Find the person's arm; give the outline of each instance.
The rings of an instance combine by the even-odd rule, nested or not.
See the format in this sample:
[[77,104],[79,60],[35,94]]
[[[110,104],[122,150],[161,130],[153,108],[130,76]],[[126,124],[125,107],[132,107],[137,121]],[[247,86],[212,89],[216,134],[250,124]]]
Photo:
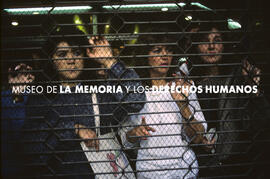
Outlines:
[[140,126],[138,126],[130,130],[126,133],[126,137],[128,141],[128,142],[133,143],[135,143],[139,142],[140,138],[142,140],[147,140],[147,136],[151,136],[152,135],[148,132],[150,131],[154,132],[157,131],[153,128],[147,125],[145,117],[142,117]]
[[[120,135],[122,143],[125,148],[130,148],[139,147],[140,145],[140,139],[143,139],[139,137],[141,136],[134,135],[135,129],[136,131],[139,127],[143,127],[141,125],[142,121],[142,117],[137,115],[132,115],[134,116],[130,116],[125,122],[121,124],[121,128],[118,132],[119,136]],[[142,138],[144,136],[144,139],[146,139],[146,135],[145,137],[143,134]]]
[[128,139],[128,136],[126,135],[128,131],[132,130],[135,127],[133,127],[134,125],[131,118],[133,117],[129,117],[127,120],[120,124],[121,126],[121,127],[118,131],[118,135],[120,136],[121,140],[122,143],[125,148],[131,148],[135,146],[132,142],[131,144],[127,139]]
[[[49,132],[45,130],[49,128],[49,126],[45,121],[47,120],[46,115],[48,107],[49,102],[42,96],[36,95],[29,95],[26,108],[26,119],[23,126],[22,137],[22,147],[24,154],[26,163],[28,162],[31,164],[35,163],[41,165],[47,162],[50,156],[45,153],[51,150],[48,146],[54,148],[58,142],[56,138],[52,138],[48,141]],[[40,154],[34,154],[38,152]]]
[[[203,135],[207,129],[207,125],[203,116],[202,112],[199,112],[200,108],[199,104],[197,100],[196,94],[189,94],[188,92],[184,93],[180,93],[174,92],[175,93],[171,93],[172,97],[176,102],[179,108],[179,110],[184,120],[184,131],[187,136],[192,143],[197,144],[206,144],[205,146],[207,150],[212,148],[211,144],[212,144],[216,141],[208,141]],[[182,80],[178,80],[174,83],[177,85],[185,86],[189,86],[191,84]],[[193,109],[193,111],[190,110]]]
[[204,139],[205,140],[206,140],[203,136],[204,132],[205,134],[205,129],[203,125],[196,119],[190,110],[188,106],[188,104],[181,104],[181,102],[177,102],[177,104],[180,110],[180,112],[184,120],[184,129],[186,134],[193,143],[198,144],[205,143]]
[[134,80],[140,78],[133,69],[127,69],[123,63],[116,60],[113,56],[111,48],[107,40],[103,38],[99,37],[92,37],[89,41],[90,44],[94,46],[91,50],[87,48],[87,53],[89,57],[95,59],[99,63],[103,65],[107,68],[108,75],[109,81],[108,79],[107,85],[112,86],[121,87],[123,92],[124,93],[112,93],[112,98],[114,98],[113,102],[114,101],[121,103],[121,107],[116,107],[114,111],[114,115],[116,115],[119,121],[118,122],[122,121],[128,113],[132,113],[139,112],[143,108],[145,99],[145,93],[134,93],[134,91],[128,91],[126,90],[125,86],[130,87],[131,90],[135,89],[143,84],[139,81]]
[[[116,80],[114,81],[110,81],[109,80],[108,85],[117,86],[121,86],[123,93],[114,93],[113,95],[117,102],[123,102],[122,105],[126,111],[126,112],[131,113],[139,112],[143,107],[144,105],[144,101],[146,100],[145,95],[144,93],[136,93],[132,90],[136,89],[140,86],[142,86],[141,82],[133,80],[134,79],[139,79],[139,77],[134,70],[130,69],[127,69],[123,63],[121,62],[116,62],[111,68],[108,73],[108,78]],[[127,88],[128,86],[131,91],[126,91],[128,90],[124,87],[126,86]],[[120,85],[119,83],[120,80]]]
[[99,150],[99,142],[98,138],[96,134],[93,130],[86,128],[86,126],[78,124],[75,124],[75,132],[81,139],[85,139],[87,141],[84,141],[87,147],[95,147],[96,150]]

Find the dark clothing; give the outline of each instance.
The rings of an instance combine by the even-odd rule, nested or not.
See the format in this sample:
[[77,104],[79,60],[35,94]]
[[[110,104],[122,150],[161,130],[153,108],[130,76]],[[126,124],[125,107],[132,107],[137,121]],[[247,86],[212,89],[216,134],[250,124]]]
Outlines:
[[21,138],[21,131],[25,118],[25,106],[27,99],[27,95],[22,95],[22,102],[15,102],[11,90],[1,91],[1,148],[1,156],[2,160],[1,165],[2,163],[1,171],[3,177],[10,177],[18,175],[20,171],[19,159],[18,150],[18,144]]
[[[79,139],[75,133],[74,124],[81,124],[95,131],[95,123],[92,103],[91,94],[72,93],[74,94],[59,94],[51,98],[47,98],[44,96],[31,96],[29,99],[27,114],[29,118],[25,123],[24,129],[29,129],[32,131],[25,132],[23,145],[26,153],[32,153],[27,157],[28,163],[35,163],[44,164],[45,167],[39,167],[34,174],[38,176],[41,175],[53,175],[53,171],[58,176],[76,178],[91,178],[89,176],[92,172],[92,179],[94,177],[87,159],[81,148]],[[97,93],[97,97],[100,113],[100,118],[101,134],[111,132],[111,126],[116,125],[127,118],[128,114],[138,112],[143,107],[143,103],[136,103],[136,101],[145,101],[145,94],[126,92],[126,90],[123,86],[123,93]],[[132,80],[123,81],[119,82],[119,78],[124,79],[138,78],[138,77],[134,70],[126,69],[124,65],[118,62],[108,71],[109,79],[114,79],[117,81],[109,81],[107,85],[117,85],[137,87],[142,83]],[[37,152],[38,154],[32,154]],[[27,173],[31,175],[32,173]]]
[[[208,129],[215,128],[217,132],[218,136],[215,147],[215,153],[206,154],[203,150],[196,148],[199,165],[202,167],[206,166],[209,168],[201,169],[200,172],[200,176],[223,176],[224,174],[229,175],[239,175],[245,171],[246,167],[234,166],[234,164],[238,164],[242,162],[249,162],[249,150],[251,146],[250,142],[255,133],[253,129],[254,125],[253,124],[254,122],[262,124],[262,121],[259,122],[258,114],[256,117],[254,115],[260,111],[261,118],[268,119],[270,116],[267,111],[263,111],[265,107],[269,107],[269,103],[262,97],[255,97],[255,94],[234,94],[236,93],[229,94],[223,93],[225,94],[198,94],[200,104],[208,124]],[[228,78],[213,78],[202,81],[195,85],[248,85],[241,74],[241,68],[236,68],[231,72],[232,77]],[[256,102],[257,106],[253,106]]]

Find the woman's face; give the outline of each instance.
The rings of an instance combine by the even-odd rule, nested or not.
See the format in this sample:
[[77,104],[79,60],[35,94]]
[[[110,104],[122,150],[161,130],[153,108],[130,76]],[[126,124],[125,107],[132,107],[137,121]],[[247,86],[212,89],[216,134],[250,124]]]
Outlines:
[[148,57],[148,62],[151,67],[163,67],[161,68],[151,68],[150,70],[150,74],[156,74],[160,76],[166,76],[169,69],[170,68],[165,66],[171,65],[172,59],[174,57],[170,56],[165,56],[168,55],[172,55],[172,52],[168,51],[165,46],[155,46],[149,53],[148,55],[159,55],[161,56],[152,57]]
[[219,32],[216,28],[212,28],[211,33],[207,34],[207,36],[203,39],[203,43],[205,44],[199,44],[198,47],[198,52],[202,54],[211,54],[208,56],[201,56],[201,59],[206,63],[219,63],[222,57],[221,55],[215,55],[213,54],[221,53],[223,52],[224,46],[219,42],[222,42],[222,38],[220,33]]
[[[58,72],[60,79],[65,80],[70,80],[77,79],[82,72],[81,69],[85,68],[84,67],[84,63],[83,59],[80,59],[83,57],[83,53],[77,48],[70,48],[69,44],[68,43],[63,41],[64,42],[60,42],[57,46],[57,49],[55,53],[53,55],[53,61],[56,68],[56,70],[60,70]],[[60,71],[62,70],[68,70],[66,71]]]

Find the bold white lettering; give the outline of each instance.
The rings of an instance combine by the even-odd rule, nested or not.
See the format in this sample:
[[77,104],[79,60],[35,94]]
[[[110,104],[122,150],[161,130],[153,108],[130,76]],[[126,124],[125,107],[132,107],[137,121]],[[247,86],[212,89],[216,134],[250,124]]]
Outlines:
[[245,85],[244,91],[245,89],[245,93],[251,93],[252,89],[253,88],[249,85],[247,85],[246,87]]
[[[13,86],[12,88],[12,92],[13,94],[17,94],[22,93],[22,88],[21,90],[20,86]],[[25,87],[24,90],[25,92]]]
[[253,89],[253,93],[256,94],[258,93],[257,85],[255,85],[251,88]]

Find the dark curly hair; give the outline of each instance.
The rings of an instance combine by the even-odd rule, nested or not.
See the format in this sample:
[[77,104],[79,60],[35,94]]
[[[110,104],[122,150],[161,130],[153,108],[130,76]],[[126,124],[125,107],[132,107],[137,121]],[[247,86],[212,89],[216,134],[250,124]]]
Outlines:
[[[86,53],[86,49],[89,48],[89,44],[87,36],[83,32],[76,28],[76,26],[58,26],[60,27],[55,27],[48,37],[48,38],[44,47],[45,52],[46,50],[47,58],[51,60],[49,60],[50,64],[46,70],[46,73],[55,78],[59,78],[56,76],[58,75],[57,71],[54,66],[52,59],[53,54],[54,54],[57,49],[57,45],[61,42],[66,42],[70,46],[73,48],[78,48],[81,52],[83,55],[83,57],[87,57]],[[93,60],[88,59],[84,58],[84,68],[98,68],[99,64]],[[89,77],[95,78],[95,74],[93,70],[86,71],[82,71],[84,72],[80,75],[80,80],[85,80],[89,79]]]
[[[150,70],[147,56],[152,49],[156,46],[164,46],[167,50],[173,52],[173,54],[176,50],[176,45],[174,44],[172,45],[171,43],[175,43],[176,39],[177,39],[174,35],[162,34],[155,34],[157,35],[151,34],[143,34],[142,36],[141,34],[137,40],[137,43],[138,47],[136,47],[135,54],[143,57],[137,57],[135,62],[136,68],[135,70],[141,78],[150,78],[150,74],[149,70]],[[169,71],[167,73],[167,77],[172,77],[172,74],[175,73],[176,69],[175,67],[170,67]],[[151,79],[147,79],[142,81],[143,85],[152,86],[151,81]],[[175,57],[173,57],[171,64],[172,66],[177,64]],[[153,30],[149,30],[148,32],[153,32]]]
[[54,53],[57,48],[57,45],[61,42],[65,41],[66,42],[71,46],[75,46],[81,49],[85,57],[85,55],[86,55],[84,46],[85,46],[89,45],[87,37],[85,34],[74,26],[57,26],[59,27],[55,27],[51,33],[48,36],[47,42],[45,46],[45,49],[48,55],[51,57]]

